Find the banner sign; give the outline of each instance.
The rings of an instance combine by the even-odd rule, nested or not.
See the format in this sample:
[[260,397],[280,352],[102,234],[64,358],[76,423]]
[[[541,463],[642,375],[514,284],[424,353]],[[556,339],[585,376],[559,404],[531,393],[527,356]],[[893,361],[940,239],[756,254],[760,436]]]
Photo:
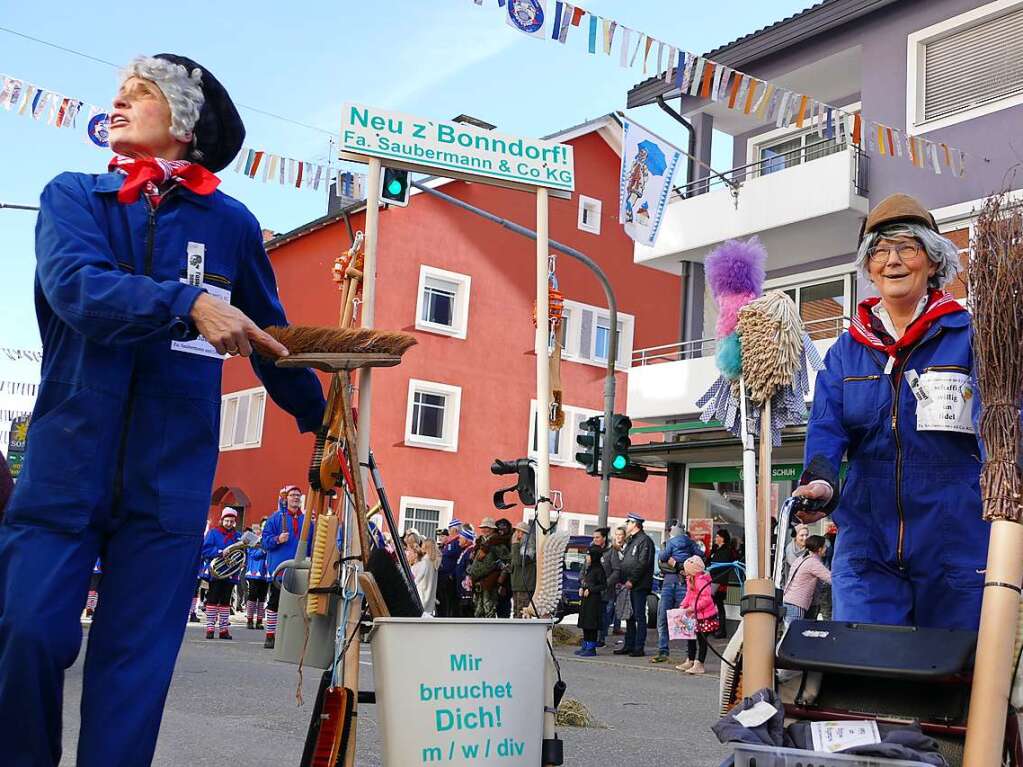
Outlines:
[[544,669],[547,654],[546,633],[551,623],[544,621],[511,619],[475,620],[384,618],[374,622],[372,646],[383,767],[416,767],[442,764],[446,767],[500,767],[504,765],[540,765],[543,731]]
[[351,103],[344,105],[341,129],[341,151],[352,155],[381,158],[385,165],[433,170],[442,175],[467,176],[542,187],[571,192],[574,188],[574,160],[572,147],[564,144],[511,136],[456,122],[429,120]]
[[619,219],[628,235],[636,242],[648,246],[654,245],[671,189],[672,180],[681,154],[680,150],[629,120],[623,119],[623,147],[620,186],[620,204]]

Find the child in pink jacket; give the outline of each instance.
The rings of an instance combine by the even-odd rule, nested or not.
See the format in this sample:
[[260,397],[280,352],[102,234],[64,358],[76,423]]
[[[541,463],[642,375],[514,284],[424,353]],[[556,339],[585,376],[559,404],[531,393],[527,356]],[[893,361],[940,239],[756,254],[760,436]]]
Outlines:
[[681,606],[687,615],[695,617],[696,623],[696,640],[688,640],[688,661],[675,667],[689,674],[705,674],[704,664],[708,647],[708,635],[715,633],[720,626],[717,607],[713,600],[714,587],[711,577],[705,570],[705,564],[702,558],[694,555],[685,560],[683,567],[686,578],[686,594]]

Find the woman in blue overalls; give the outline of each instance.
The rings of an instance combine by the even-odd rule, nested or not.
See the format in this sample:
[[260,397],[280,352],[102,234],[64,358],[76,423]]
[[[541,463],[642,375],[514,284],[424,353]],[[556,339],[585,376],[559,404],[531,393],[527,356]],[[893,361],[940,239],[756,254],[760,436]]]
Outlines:
[[[150,764],[193,590],[217,457],[223,353],[249,356],[254,348],[287,353],[259,328],[286,323],[258,221],[242,204],[217,190],[216,173],[228,165],[241,147],[245,129],[227,93],[211,73],[186,58],[164,54],[136,59],[125,72],[109,120],[110,146],[117,155],[105,174],[62,173],[42,191],[36,234],[35,306],[43,347],[42,380],[31,424],[24,466],[0,530],[0,737],[3,767],[53,767],[60,761],[63,677],[83,642],[80,618],[96,556],[103,560],[103,604],[90,629],[85,663],[76,764],[80,767],[138,767]],[[269,360],[253,356],[253,365],[271,397],[308,432],[320,426],[324,405],[321,387],[310,370],[276,368]]]
[[[880,294],[861,302],[849,328],[828,351],[824,370],[817,377],[806,443],[806,469],[795,494],[824,501],[839,530],[832,563],[833,620],[883,624],[972,629],[978,626],[988,535],[979,497],[980,448],[973,423],[980,406],[975,380],[969,314],[944,288],[961,267],[956,246],[939,234],[932,215],[914,198],[900,194],[884,199],[866,218],[856,263]],[[844,457],[848,462],[848,474],[839,494],[838,475]]]

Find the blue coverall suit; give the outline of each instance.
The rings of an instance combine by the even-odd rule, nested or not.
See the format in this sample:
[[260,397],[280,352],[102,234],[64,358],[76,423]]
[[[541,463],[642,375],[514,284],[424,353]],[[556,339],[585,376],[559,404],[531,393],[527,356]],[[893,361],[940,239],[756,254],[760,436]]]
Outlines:
[[849,470],[833,518],[839,530],[832,565],[833,619],[840,621],[969,629],[978,627],[989,527],[982,519],[979,480],[981,450],[975,433],[918,429],[917,404],[905,372],[951,374],[963,392],[962,407],[972,407],[974,421],[979,410],[979,390],[975,387],[969,315],[964,311],[939,317],[889,374],[885,373],[888,356],[844,333],[825,356],[825,369],[818,374],[806,443],[804,482],[826,478],[837,489],[838,466],[847,453]]
[[[295,559],[299,539],[305,515],[301,512],[294,516],[285,510],[276,512],[268,518],[263,527],[261,543],[266,553],[266,567],[269,579],[273,581],[273,575],[279,564],[290,559]],[[307,557],[311,554],[315,528],[315,524],[311,522],[307,540]],[[278,542],[278,537],[283,532],[289,532],[289,539],[283,543]]]
[[[219,191],[202,197],[180,187],[169,190],[154,212],[145,197],[125,206],[116,199],[123,175],[64,173],[43,189],[37,227],[36,312],[43,345],[42,381],[29,432],[26,462],[0,530],[0,737],[3,767],[50,767],[60,760],[63,678],[82,646],[80,621],[93,563],[102,556],[104,609],[91,627],[85,663],[77,767],[137,767],[150,764],[193,590],[218,451],[222,359],[173,350],[170,342],[196,337],[188,315],[201,290],[184,283],[188,242],[205,244],[205,281],[231,290],[231,302],[261,327],[286,323],[257,221],[243,205]],[[252,365],[273,399],[307,431],[318,428],[325,407],[321,388],[311,370],[282,369],[254,356]]]

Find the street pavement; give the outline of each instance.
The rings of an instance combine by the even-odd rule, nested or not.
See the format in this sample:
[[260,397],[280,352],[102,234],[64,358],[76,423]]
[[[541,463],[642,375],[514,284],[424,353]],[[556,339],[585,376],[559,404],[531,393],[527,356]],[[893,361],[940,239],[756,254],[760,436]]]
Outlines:
[[[298,767],[320,671],[307,668],[302,686],[305,706],[296,705],[297,667],[272,661],[270,651],[262,650],[262,632],[246,630],[243,623],[233,625],[234,641],[205,640],[203,626],[190,624],[176,667],[153,765],[157,767],[222,767],[226,760],[251,767]],[[685,655],[675,650],[672,664],[649,664],[649,658],[633,658],[611,655],[612,646],[600,649],[598,658],[580,659],[571,654],[575,647],[555,646],[567,690],[566,696],[583,702],[599,724],[589,728],[558,728],[565,745],[565,765],[661,763],[698,767],[717,766],[728,752],[708,729],[717,718],[717,660],[711,656],[706,677],[692,677],[672,669]],[[64,765],[73,765],[79,719],[83,651],[67,676],[64,709]],[[375,706],[360,706],[357,748],[359,767],[375,767],[381,764]],[[362,689],[372,689],[372,664],[368,648],[362,648]],[[647,648],[656,648],[656,631],[649,632]]]

